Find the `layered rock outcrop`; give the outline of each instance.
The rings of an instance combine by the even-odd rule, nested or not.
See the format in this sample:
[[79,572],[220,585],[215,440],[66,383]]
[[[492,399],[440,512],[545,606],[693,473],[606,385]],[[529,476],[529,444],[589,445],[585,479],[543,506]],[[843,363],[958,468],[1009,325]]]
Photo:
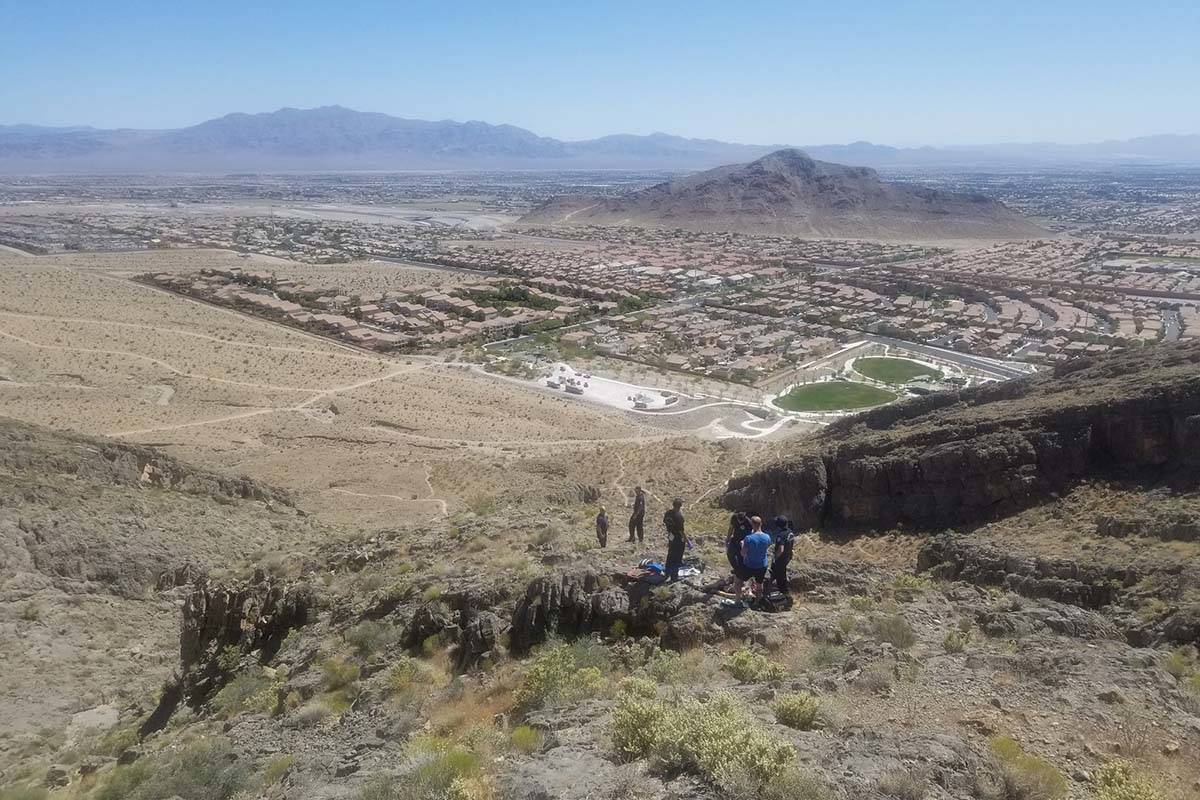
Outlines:
[[725,506],[766,515],[787,514],[803,526],[854,529],[887,528],[899,525],[947,527],[1006,515],[1034,504],[1088,477],[1105,476],[1195,481],[1200,473],[1200,341],[1123,353],[1105,359],[1073,361],[1053,372],[1017,381],[937,395],[884,408],[840,421],[785,460],[731,480],[722,501]]
[[306,585],[281,582],[259,571],[250,581],[232,585],[218,585],[203,581],[193,585],[185,600],[182,612],[179,667],[165,686],[158,706],[141,727],[142,735],[162,729],[181,701],[197,709],[225,684],[239,657],[246,656],[265,664],[275,655],[288,632],[307,623],[314,599]]

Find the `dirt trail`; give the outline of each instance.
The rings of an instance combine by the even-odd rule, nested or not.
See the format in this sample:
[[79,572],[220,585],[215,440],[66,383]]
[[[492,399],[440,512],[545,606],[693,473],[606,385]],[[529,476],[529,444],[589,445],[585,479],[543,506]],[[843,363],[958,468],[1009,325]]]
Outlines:
[[[52,322],[90,324],[149,331],[189,337],[208,341],[228,346],[271,351],[323,356],[330,355],[332,351],[277,345],[271,345],[227,340],[206,334],[173,327],[105,320],[85,317],[64,317],[0,310],[0,316],[6,316],[47,321]],[[344,357],[358,360],[379,363],[386,359],[347,352]]]
[[311,387],[300,387],[241,381],[189,372],[160,359],[131,351],[76,347],[61,345],[53,345],[40,343],[0,330],[0,336],[34,348],[64,352],[74,352],[98,355],[123,356],[140,360],[156,365],[178,376],[249,388],[308,393],[312,391]]
[[166,432],[236,420],[278,412],[302,412],[319,400],[338,393],[352,390],[393,378],[400,375],[426,368],[430,365],[419,365],[406,368],[351,384],[318,391],[307,400],[294,406],[260,408],[252,411],[211,419],[126,431],[106,433],[108,436],[119,437],[151,433]]
[[438,505],[440,516],[446,516],[448,512],[446,501],[440,498],[404,498],[396,495],[386,494],[369,494],[351,491],[339,488],[330,488],[330,492],[353,497],[372,499],[387,499],[402,503],[433,503]]

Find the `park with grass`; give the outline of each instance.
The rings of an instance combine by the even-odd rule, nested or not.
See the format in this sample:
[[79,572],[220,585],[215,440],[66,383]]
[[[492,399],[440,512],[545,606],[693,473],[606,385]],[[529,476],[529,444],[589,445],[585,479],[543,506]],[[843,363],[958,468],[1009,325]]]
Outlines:
[[894,357],[862,357],[854,360],[852,370],[868,378],[893,385],[902,384],[917,378],[941,378],[942,374],[938,369],[910,359]]
[[838,380],[807,384],[798,386],[773,401],[775,405],[788,411],[819,412],[853,410],[881,405],[896,399],[896,394],[878,387],[858,382]]

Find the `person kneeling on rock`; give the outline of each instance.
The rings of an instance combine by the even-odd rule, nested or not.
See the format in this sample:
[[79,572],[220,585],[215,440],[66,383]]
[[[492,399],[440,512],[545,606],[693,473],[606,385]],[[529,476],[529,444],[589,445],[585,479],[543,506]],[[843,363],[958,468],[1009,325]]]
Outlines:
[[[749,578],[755,582],[755,596],[762,596],[764,581],[768,570],[770,553],[772,545],[772,537],[763,531],[761,517],[755,516],[751,518],[752,531],[744,538],[742,545],[742,560]],[[739,588],[738,599],[742,600],[744,585]]]

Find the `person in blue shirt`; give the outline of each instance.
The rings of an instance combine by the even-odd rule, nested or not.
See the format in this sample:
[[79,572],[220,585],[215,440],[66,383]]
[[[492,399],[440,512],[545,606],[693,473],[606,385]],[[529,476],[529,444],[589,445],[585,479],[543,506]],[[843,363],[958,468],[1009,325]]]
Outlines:
[[[772,537],[763,531],[762,517],[754,516],[751,520],[752,531],[744,538],[742,545],[742,561],[749,578],[755,582],[755,596],[761,596],[764,582],[768,569],[773,541]],[[744,583],[738,586],[738,596],[740,601],[744,587]]]

